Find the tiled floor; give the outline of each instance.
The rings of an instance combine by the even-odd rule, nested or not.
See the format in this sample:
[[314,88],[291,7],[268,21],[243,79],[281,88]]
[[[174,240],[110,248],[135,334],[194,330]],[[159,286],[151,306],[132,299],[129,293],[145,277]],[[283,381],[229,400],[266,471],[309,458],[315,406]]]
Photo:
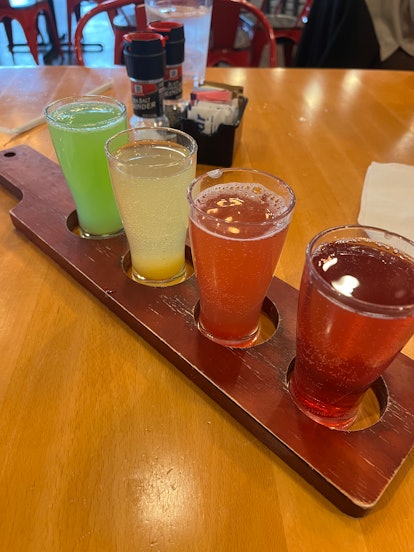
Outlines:
[[[85,46],[84,55],[85,63],[90,66],[108,66],[113,64],[113,34],[107,16],[104,14],[100,14],[91,20],[85,28],[84,38]],[[13,20],[13,34],[14,42],[22,46],[15,47],[13,57],[8,49],[8,43],[3,24],[0,24],[0,66],[21,65],[32,66],[36,65],[33,58],[25,44],[24,34],[19,24]],[[66,0],[54,0],[55,10],[59,36],[63,45],[64,55],[63,59],[51,56],[47,55],[51,48],[49,44],[39,44],[39,58],[40,64],[45,64],[44,56],[46,53],[46,62],[53,64],[75,64],[73,51],[68,51],[67,44],[67,25]],[[46,42],[48,39],[44,23],[44,17],[41,16],[39,27]],[[82,13],[94,6],[94,2],[82,2]],[[73,14],[72,29],[75,29],[75,18]]]

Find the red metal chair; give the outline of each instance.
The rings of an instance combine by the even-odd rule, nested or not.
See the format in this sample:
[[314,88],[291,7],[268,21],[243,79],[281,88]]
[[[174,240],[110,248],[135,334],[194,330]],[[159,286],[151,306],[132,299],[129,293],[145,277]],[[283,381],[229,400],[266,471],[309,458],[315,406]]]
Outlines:
[[283,45],[285,64],[288,67],[292,66],[294,48],[299,42],[311,8],[313,0],[307,0],[301,3],[297,0],[292,4],[293,10],[290,14],[287,11],[287,4],[286,0],[279,0],[276,5],[271,14],[265,14],[272,27],[275,36],[276,42]]
[[[114,56],[114,64],[123,64],[123,35],[129,32],[146,28],[146,17],[144,0],[106,0],[101,2],[81,17],[77,25],[74,38],[74,46],[77,63],[84,66],[84,63],[81,40],[85,26],[93,17],[100,13],[106,12],[110,18],[115,37]],[[122,11],[123,7],[135,4],[133,21],[129,21]]]
[[75,13],[76,21],[78,22],[81,16],[80,10],[81,4],[81,0],[66,0],[67,15],[67,19],[68,39],[68,46],[70,47],[72,44],[72,17]]
[[[67,14],[68,41],[68,46],[71,47],[72,45],[72,17],[74,13],[77,22],[81,19],[81,5],[82,1],[86,1],[89,3],[100,4],[105,0],[66,0]],[[115,14],[109,14],[113,16]]]
[[276,67],[276,43],[272,27],[262,11],[253,4],[245,0],[213,0],[212,19],[211,24],[210,45],[208,54],[207,65],[212,66],[223,64],[242,67],[256,67],[260,65],[264,48],[268,45],[269,67]]
[[48,31],[51,35],[50,37],[59,54],[63,56],[55,22],[48,1],[25,0],[20,2],[14,6],[11,6],[9,0],[0,0],[0,21],[4,24],[7,37],[9,50],[12,55],[14,46],[12,28],[12,20],[16,20],[21,26],[25,35],[30,51],[36,63],[39,64],[38,47],[38,37],[39,33],[38,24],[38,16],[42,14],[46,17]]

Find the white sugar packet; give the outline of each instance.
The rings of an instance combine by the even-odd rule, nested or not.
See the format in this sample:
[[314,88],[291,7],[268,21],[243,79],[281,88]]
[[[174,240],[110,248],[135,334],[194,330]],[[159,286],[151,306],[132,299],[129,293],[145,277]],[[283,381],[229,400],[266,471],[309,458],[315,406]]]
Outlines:
[[238,107],[237,100],[233,100],[231,104],[203,101],[197,101],[194,105],[190,105],[187,114],[188,119],[194,120],[198,124],[200,132],[211,135],[216,133],[220,124],[225,124],[230,125],[234,124],[238,113]]
[[359,224],[379,227],[401,235],[414,241],[414,166],[395,163],[380,163],[374,162],[368,168],[364,183],[358,219]]

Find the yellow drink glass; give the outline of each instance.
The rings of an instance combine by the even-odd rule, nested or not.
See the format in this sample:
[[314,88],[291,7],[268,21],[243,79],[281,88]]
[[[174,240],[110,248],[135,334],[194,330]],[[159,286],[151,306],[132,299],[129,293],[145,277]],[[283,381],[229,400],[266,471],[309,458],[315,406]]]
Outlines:
[[186,189],[195,176],[196,166],[197,144],[192,137],[178,130],[167,128],[136,128],[121,132],[108,140],[105,147],[113,189],[130,248],[133,279],[144,284],[155,286],[165,286],[182,281],[185,277],[185,242],[188,223],[188,208],[186,198]]

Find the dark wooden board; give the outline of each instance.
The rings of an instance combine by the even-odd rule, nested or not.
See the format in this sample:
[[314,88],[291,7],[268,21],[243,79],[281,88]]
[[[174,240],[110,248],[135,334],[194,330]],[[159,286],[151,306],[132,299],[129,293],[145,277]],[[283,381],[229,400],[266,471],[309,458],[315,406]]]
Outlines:
[[265,304],[269,316],[278,322],[276,331],[267,339],[248,350],[235,350],[216,345],[202,336],[194,325],[194,312],[198,299],[197,281],[193,275],[177,286],[166,288],[151,288],[132,282],[123,268],[129,247],[124,235],[107,240],[84,240],[71,231],[76,222],[73,203],[58,165],[27,146],[19,146],[0,152],[0,184],[21,200],[10,212],[13,224],[66,271],[147,341],[215,401],[342,511],[358,518],[375,506],[412,449],[414,442],[414,361],[400,353],[376,388],[376,393],[383,405],[383,414],[377,423],[363,430],[346,432],[327,429],[313,422],[301,413],[291,401],[287,387],[287,374],[295,354],[295,326],[297,291],[277,278],[273,279]]

